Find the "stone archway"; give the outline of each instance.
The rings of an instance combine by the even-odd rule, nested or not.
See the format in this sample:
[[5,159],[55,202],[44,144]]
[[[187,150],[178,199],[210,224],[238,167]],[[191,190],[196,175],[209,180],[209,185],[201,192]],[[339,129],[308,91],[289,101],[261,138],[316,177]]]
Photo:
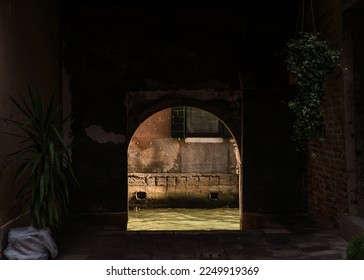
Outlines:
[[242,91],[240,91],[195,90],[188,91],[184,90],[172,90],[170,91],[146,91],[132,92],[128,94],[126,102],[128,113],[128,127],[127,144],[129,145],[132,137],[140,124],[144,122],[147,118],[164,109],[177,106],[189,106],[199,108],[209,112],[221,120],[230,131],[237,144],[237,148],[240,152],[238,153],[239,171],[238,181],[239,189],[240,228],[243,228],[243,219],[242,213],[243,209],[242,186],[242,172],[241,168],[242,148],[242,99]]

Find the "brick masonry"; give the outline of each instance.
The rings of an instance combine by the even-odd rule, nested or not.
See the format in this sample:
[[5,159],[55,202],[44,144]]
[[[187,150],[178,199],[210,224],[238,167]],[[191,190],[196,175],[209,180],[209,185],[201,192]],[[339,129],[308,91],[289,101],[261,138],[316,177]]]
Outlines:
[[[202,207],[238,207],[239,192],[238,175],[236,174],[215,173],[211,174],[191,173],[129,173],[128,179],[129,207]],[[140,199],[136,193],[146,192],[146,199]]]
[[[354,122],[348,117],[348,112],[355,110],[352,104],[348,106],[347,87],[348,83],[344,83],[344,79],[346,79],[349,72],[339,71],[332,74],[326,82],[325,87],[325,95],[322,109],[325,121],[325,139],[322,146],[312,143],[309,148],[311,152],[317,152],[317,159],[307,158],[306,167],[306,177],[305,182],[307,194],[306,205],[308,212],[318,217],[323,223],[340,228],[339,218],[341,214],[351,212],[358,214],[358,210],[357,183],[355,179],[353,185],[353,195],[349,190],[349,179],[350,165],[355,163],[355,156],[350,157],[348,142],[353,135],[348,134],[348,127]],[[326,40],[331,47],[337,49],[343,49],[342,54],[342,64],[346,67],[351,68],[350,62],[347,58],[351,56],[349,48],[344,45],[347,29],[344,18],[347,6],[342,2],[340,6],[337,2],[325,0],[315,4],[314,8],[317,22],[317,26],[321,39]],[[350,8],[354,7],[353,4],[360,1],[352,1]]]

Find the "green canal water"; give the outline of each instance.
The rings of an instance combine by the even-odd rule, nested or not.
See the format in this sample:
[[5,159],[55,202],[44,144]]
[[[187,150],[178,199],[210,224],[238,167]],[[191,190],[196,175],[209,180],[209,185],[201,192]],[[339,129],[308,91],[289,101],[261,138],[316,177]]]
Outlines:
[[136,211],[131,209],[129,213],[128,230],[132,231],[159,230],[218,230],[240,230],[239,215],[239,209],[235,208],[202,209],[158,208],[156,209],[143,209]]

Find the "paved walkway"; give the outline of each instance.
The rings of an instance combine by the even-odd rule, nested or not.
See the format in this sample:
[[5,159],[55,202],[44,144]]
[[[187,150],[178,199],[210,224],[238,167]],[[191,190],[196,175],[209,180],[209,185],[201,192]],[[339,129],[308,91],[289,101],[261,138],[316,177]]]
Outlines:
[[57,258],[70,260],[74,259],[119,260],[126,259],[130,260],[141,259],[225,259],[251,259],[255,260],[262,259],[266,260],[273,259],[345,259],[347,242],[339,236],[336,230],[323,227],[311,220],[305,215],[296,216],[292,218],[270,215],[264,215],[263,222],[258,230],[234,231],[122,231],[117,228],[91,225],[81,222],[65,227],[62,231],[55,234],[55,238],[59,248],[59,254]]

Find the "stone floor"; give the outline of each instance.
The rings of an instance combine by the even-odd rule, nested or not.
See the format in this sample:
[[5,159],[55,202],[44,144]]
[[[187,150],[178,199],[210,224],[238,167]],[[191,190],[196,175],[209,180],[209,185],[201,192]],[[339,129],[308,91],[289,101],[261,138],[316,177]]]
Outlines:
[[335,229],[326,228],[314,222],[306,215],[291,217],[268,215],[260,216],[260,229],[239,231],[122,231],[117,228],[90,224],[79,221],[65,227],[54,235],[59,248],[59,254],[57,258],[70,260],[77,259],[109,260],[136,259],[166,259],[170,260],[177,259],[181,260],[190,259],[247,259],[258,260],[281,259],[285,260],[292,259],[345,259],[347,242],[339,236]]

